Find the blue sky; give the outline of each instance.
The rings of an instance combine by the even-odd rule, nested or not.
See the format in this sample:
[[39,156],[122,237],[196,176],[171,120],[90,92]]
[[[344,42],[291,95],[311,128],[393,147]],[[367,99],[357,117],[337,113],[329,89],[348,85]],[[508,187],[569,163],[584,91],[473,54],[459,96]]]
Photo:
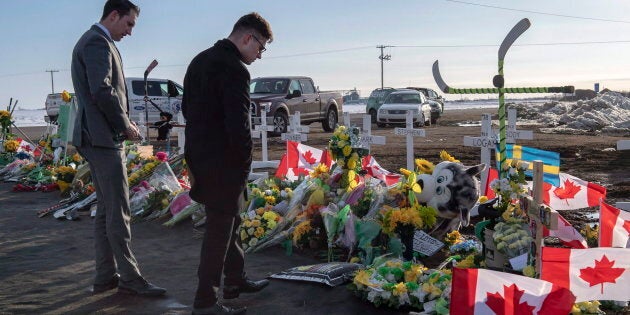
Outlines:
[[[384,64],[384,86],[400,87],[412,85],[437,88],[431,73],[431,65],[438,58],[444,80],[453,87],[489,87],[497,70],[497,56],[498,46],[512,26],[525,17],[530,19],[532,25],[507,53],[505,68],[506,86],[547,86],[574,85],[578,88],[592,88],[595,82],[613,89],[630,90],[630,1],[608,0],[593,1],[581,0],[535,0],[527,1],[469,0],[473,4],[580,17],[573,18],[493,8],[445,0],[385,1],[292,1],[276,0],[270,1],[235,0],[225,1],[186,0],[135,0],[142,10],[132,35],[118,43],[127,76],[140,76],[151,60],[157,59],[160,63],[150,76],[171,79],[181,84],[188,63],[198,53],[228,35],[235,21],[241,16],[255,10],[271,23],[275,39],[263,56],[249,68],[252,77],[275,75],[303,75],[312,77],[322,90],[348,90],[356,87],[364,97],[381,84],[380,66],[378,45],[411,46],[452,46],[448,47],[395,47],[384,49],[392,58]],[[3,33],[0,51],[0,108],[4,108],[11,97],[19,100],[19,105],[26,108],[42,108],[47,94],[51,92],[50,69],[59,70],[54,76],[55,92],[73,89],[69,71],[73,46],[82,33],[100,19],[104,1],[86,0],[21,0],[3,2],[0,14],[0,29]],[[596,44],[542,45],[533,44],[606,42]],[[478,47],[460,47],[473,45],[497,45]],[[460,97],[446,95],[450,100]]]

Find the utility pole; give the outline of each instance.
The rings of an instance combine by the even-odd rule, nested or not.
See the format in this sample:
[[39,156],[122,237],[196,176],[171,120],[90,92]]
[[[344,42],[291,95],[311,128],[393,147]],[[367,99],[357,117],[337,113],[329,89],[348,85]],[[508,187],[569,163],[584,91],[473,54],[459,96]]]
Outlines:
[[391,47],[393,46],[388,46],[380,45],[376,47],[379,48],[380,48],[380,54],[379,58],[381,61],[381,89],[385,88],[384,87],[384,82],[383,84],[384,79],[383,70],[383,61],[386,60],[391,60],[391,55],[384,55],[383,49],[386,48]]
[[53,95],[55,93],[54,90],[54,82],[53,73],[55,72],[59,72],[59,70],[46,70],[46,72],[50,72],[51,78],[52,91]]

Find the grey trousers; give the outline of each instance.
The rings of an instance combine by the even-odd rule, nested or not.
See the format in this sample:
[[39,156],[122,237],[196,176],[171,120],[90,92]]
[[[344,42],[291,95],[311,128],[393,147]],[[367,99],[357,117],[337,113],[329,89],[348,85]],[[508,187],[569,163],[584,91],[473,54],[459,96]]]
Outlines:
[[97,195],[98,203],[94,224],[94,237],[96,274],[94,283],[107,283],[117,271],[123,281],[129,281],[141,277],[136,260],[131,249],[130,213],[129,200],[128,182],[124,149],[117,149],[86,146],[77,148],[80,153],[89,163],[92,178]]

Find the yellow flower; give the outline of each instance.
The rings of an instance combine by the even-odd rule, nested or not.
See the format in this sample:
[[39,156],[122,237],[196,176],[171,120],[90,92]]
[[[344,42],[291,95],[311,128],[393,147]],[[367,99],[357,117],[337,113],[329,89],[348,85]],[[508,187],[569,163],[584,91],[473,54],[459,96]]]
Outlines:
[[466,258],[459,262],[457,262],[456,267],[459,268],[475,268],[476,266],[474,260],[474,255],[467,255]]
[[74,162],[78,162],[77,163],[82,161],[82,159],[81,155],[80,155],[77,153],[75,153],[72,158]]
[[301,238],[312,230],[312,228],[310,224],[310,220],[306,220],[298,224],[295,229],[293,233],[293,242],[295,243],[299,242]]
[[483,195],[485,196],[480,196],[478,201],[480,202],[478,203],[484,203],[488,201],[489,200],[487,196]]
[[348,134],[344,132],[345,133],[341,133],[339,136],[339,138],[342,140],[346,140],[346,142],[349,138],[349,135]]
[[398,268],[402,266],[402,263],[400,261],[396,260],[390,260],[386,262],[386,266],[390,268]]
[[254,233],[254,236],[257,238],[259,238],[263,236],[265,232],[265,230],[261,227],[257,227]]
[[10,152],[16,152],[19,147],[19,142],[15,140],[9,140],[4,142],[4,147],[5,151]]
[[338,148],[345,148],[343,147],[347,146],[347,142],[343,140],[339,140],[337,144]]
[[413,265],[410,270],[408,270],[404,272],[404,276],[405,282],[417,282],[418,278],[422,275],[423,271],[424,268],[420,265]]
[[357,166],[357,162],[355,160],[351,159],[350,159],[347,164],[348,168],[351,169],[355,169]]
[[377,287],[378,285],[374,283],[371,283],[370,280],[371,274],[366,270],[359,270],[355,276],[353,280],[355,284],[359,284],[364,286],[373,287]]
[[5,110],[0,110],[0,120],[9,119],[11,118],[10,112]]
[[400,168],[399,170],[401,174],[405,176],[406,177],[408,177],[412,173],[411,171],[404,168]]
[[529,265],[525,267],[524,267],[522,271],[523,275],[528,277],[535,278],[536,272],[534,266]]
[[406,283],[400,282],[393,287],[393,295],[398,296],[407,293],[407,288],[405,284]]
[[275,212],[271,211],[268,211],[264,213],[262,217],[266,220],[269,221],[275,221],[278,216]]
[[419,173],[426,174],[432,174],[433,171],[435,167],[435,165],[429,161],[425,159],[415,159],[415,164]]
[[266,202],[266,203],[271,204],[275,204],[276,200],[277,199],[273,196],[265,196],[265,198],[264,198]]
[[251,226],[254,227],[259,227],[261,224],[260,220],[252,220],[251,222]]
[[347,157],[348,156],[352,153],[352,149],[349,145],[345,145],[347,146],[344,146],[342,150],[343,154],[343,155]]
[[248,236],[246,231],[244,230],[242,228],[240,232],[241,240],[243,240],[247,239]]
[[67,103],[68,102],[70,102],[72,97],[68,91],[64,90],[62,93],[62,100]]
[[448,151],[442,150],[440,153],[440,158],[444,161],[448,161],[458,163],[460,163],[460,161],[456,159],[447,152]]

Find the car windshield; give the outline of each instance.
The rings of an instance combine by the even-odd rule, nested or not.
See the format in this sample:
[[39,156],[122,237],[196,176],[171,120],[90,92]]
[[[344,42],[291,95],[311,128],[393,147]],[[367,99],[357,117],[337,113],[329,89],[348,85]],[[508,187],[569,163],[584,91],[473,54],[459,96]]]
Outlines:
[[250,94],[281,94],[286,93],[287,88],[288,84],[288,79],[255,79],[251,81],[249,89]]
[[385,102],[385,103],[390,104],[420,104],[421,102],[421,98],[419,94],[415,93],[398,93],[394,94],[390,94]]

